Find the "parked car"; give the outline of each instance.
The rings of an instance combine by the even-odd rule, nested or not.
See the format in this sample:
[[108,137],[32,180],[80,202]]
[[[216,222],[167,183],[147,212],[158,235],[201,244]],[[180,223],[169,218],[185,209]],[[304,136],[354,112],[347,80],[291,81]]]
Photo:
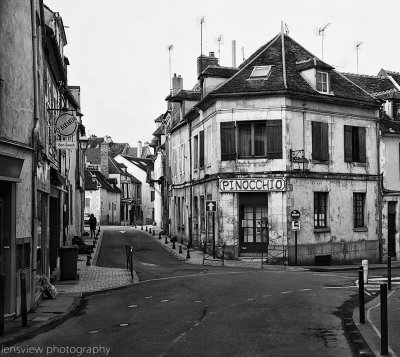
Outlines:
[[84,226],[89,226],[90,213],[84,213]]

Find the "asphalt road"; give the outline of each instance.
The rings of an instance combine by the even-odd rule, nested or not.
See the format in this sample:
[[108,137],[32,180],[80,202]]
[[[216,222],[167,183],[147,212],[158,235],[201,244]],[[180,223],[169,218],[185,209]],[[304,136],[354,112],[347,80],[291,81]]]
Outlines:
[[[53,330],[27,341],[22,345],[41,346],[46,348],[75,347],[75,351],[85,352],[79,356],[172,356],[307,356],[342,357],[353,356],[353,351],[343,332],[340,316],[349,308],[349,298],[358,294],[354,284],[357,272],[330,273],[296,272],[197,266],[178,261],[153,241],[140,232],[122,229],[104,232],[98,265],[125,267],[125,242],[133,244],[135,253],[135,266],[141,282],[133,286],[90,296],[86,300],[84,308],[75,316]],[[86,353],[82,348],[92,348],[91,353]],[[68,355],[46,353],[42,355]]]

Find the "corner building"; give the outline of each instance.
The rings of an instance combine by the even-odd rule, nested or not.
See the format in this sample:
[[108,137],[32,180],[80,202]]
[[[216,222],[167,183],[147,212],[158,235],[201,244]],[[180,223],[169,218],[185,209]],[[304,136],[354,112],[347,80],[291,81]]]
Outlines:
[[[313,264],[316,255],[331,255],[333,263],[344,263],[359,259],[379,260],[382,249],[379,228],[379,198],[378,137],[379,101],[309,52],[287,35],[281,33],[255,52],[236,69],[210,65],[199,75],[200,100],[182,116],[181,120],[169,130],[171,147],[170,165],[177,174],[172,176],[171,191],[171,233],[198,246],[205,241],[226,245],[226,255],[231,258],[257,255],[262,244],[268,242],[270,246],[284,246],[290,263]],[[300,229],[297,233],[297,245],[292,227],[291,210],[300,210]],[[207,212],[208,201],[216,201],[216,212],[211,214]],[[178,162],[178,171],[174,166]]]

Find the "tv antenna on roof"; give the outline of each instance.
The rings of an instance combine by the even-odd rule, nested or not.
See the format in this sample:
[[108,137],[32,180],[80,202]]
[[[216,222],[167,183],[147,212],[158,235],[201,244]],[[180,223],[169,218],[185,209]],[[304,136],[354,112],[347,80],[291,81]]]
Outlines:
[[169,52],[169,70],[170,86],[170,95],[172,92],[172,83],[171,66],[171,52],[173,48],[173,44],[169,44],[167,48]]
[[357,74],[359,74],[359,58],[358,54],[360,46],[363,44],[363,41],[357,41],[356,44],[355,48],[356,46],[357,62]]
[[200,73],[202,72],[203,68],[203,55],[202,51],[203,45],[203,25],[205,22],[205,18],[203,15],[200,19],[200,53]]
[[221,44],[223,45],[224,43],[222,34],[218,36],[216,40],[218,43],[218,59],[220,60]]
[[244,47],[241,47],[242,53],[242,59],[244,63],[245,59]]
[[326,28],[332,23],[328,23],[323,26],[319,28],[316,28],[315,31],[316,35],[321,36],[322,42],[322,55],[321,59],[323,60],[324,54],[324,40],[325,32]]

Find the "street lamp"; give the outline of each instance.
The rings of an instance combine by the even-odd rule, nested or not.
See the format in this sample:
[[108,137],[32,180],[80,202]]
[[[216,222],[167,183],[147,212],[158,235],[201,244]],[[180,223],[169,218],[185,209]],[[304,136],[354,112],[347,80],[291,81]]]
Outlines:
[[293,166],[293,171],[299,171],[303,172],[308,171],[309,167],[309,161],[304,155],[304,150],[291,150],[290,148],[290,160]]
[[89,140],[85,135],[79,138],[80,147],[84,152],[87,149]]

